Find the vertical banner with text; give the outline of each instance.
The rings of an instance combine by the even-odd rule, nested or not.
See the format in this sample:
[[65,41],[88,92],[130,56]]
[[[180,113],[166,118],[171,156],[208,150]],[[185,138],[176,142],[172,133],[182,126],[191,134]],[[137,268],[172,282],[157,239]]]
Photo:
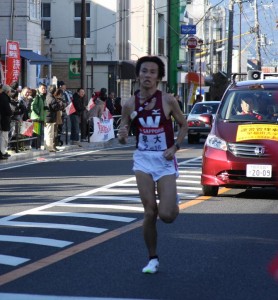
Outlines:
[[19,42],[13,41],[7,41],[6,44],[6,53],[5,74],[5,83],[8,85],[15,81],[18,81],[20,75],[21,69],[20,51],[19,46]]

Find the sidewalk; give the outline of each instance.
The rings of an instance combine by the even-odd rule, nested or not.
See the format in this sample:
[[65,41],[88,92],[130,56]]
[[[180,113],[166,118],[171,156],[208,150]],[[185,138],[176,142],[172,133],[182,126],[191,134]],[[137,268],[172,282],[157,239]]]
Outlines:
[[[8,159],[4,160],[0,160],[0,165],[8,164],[9,163],[13,163],[17,161],[22,161],[34,158],[45,157],[49,156],[54,157],[62,153],[67,152],[79,150],[81,151],[84,150],[95,150],[108,148],[113,147],[120,147],[117,137],[106,142],[91,143],[85,142],[81,142],[82,147],[81,147],[77,145],[69,145],[71,144],[60,146],[62,147],[56,147],[61,150],[55,153],[51,152],[51,154],[49,151],[41,149],[32,149],[16,153],[17,152],[11,151],[9,149],[8,153],[11,155]],[[131,135],[128,139],[128,144],[126,145],[131,145],[129,146],[135,145],[135,137]]]

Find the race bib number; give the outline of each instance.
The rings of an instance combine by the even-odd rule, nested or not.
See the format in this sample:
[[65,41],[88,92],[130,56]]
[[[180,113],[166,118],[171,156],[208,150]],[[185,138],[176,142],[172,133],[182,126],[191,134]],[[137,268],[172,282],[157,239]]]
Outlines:
[[138,149],[140,150],[157,151],[161,151],[167,149],[166,138],[165,132],[163,127],[153,128],[144,128],[140,127],[139,130]]

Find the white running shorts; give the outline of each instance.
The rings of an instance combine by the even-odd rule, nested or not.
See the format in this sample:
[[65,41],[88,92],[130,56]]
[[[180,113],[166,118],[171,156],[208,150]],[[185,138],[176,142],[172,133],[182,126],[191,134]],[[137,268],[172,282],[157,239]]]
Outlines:
[[178,171],[178,167],[176,157],[172,160],[167,160],[163,155],[163,151],[144,151],[136,150],[133,155],[133,161],[134,159],[133,167],[133,171],[141,171],[151,175],[154,181],[158,181],[162,176],[168,175],[175,174],[177,178],[179,175]]

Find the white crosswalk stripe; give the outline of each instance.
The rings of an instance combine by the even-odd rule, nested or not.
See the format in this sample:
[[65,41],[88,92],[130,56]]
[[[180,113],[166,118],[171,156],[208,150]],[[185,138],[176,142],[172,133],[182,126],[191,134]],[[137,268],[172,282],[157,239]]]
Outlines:
[[[140,199],[135,177],[133,177],[91,190],[85,192],[81,194],[77,195],[25,211],[1,218],[0,219],[0,231],[2,226],[29,228],[39,228],[50,229],[49,234],[58,230],[74,231],[80,233],[89,233],[97,235],[112,229],[112,224],[117,224],[134,222],[138,213],[141,217],[144,210]],[[200,193],[201,189],[200,184],[201,170],[201,157],[181,162],[179,165],[179,171],[180,175],[177,181],[177,190],[181,201],[191,200],[197,197]],[[0,242],[6,242],[19,243],[62,248],[74,243],[74,241],[69,241],[33,236],[3,235],[0,235]],[[14,266],[21,265],[32,258],[10,256],[4,253],[0,257],[0,264]],[[92,225],[105,224],[105,227],[99,226],[88,226],[76,224],[77,220],[84,222],[89,219]],[[37,222],[33,219],[27,222],[25,218],[36,218],[36,215],[50,222]],[[127,212],[134,215],[130,217],[122,216]],[[18,219],[24,217],[24,221]],[[54,219],[60,222],[53,222]],[[105,221],[107,221],[107,229],[106,225]],[[0,244],[0,252],[2,250]]]

